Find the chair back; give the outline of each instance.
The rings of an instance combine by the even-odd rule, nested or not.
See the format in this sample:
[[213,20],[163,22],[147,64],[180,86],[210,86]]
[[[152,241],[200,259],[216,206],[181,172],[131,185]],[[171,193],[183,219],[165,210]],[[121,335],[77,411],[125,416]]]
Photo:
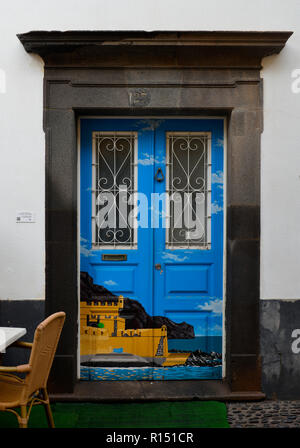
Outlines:
[[58,312],[51,315],[38,325],[35,331],[32,349],[30,355],[29,364],[31,368],[30,372],[26,375],[25,382],[25,389],[24,391],[27,397],[31,396],[34,392],[41,388],[46,388],[47,382],[54,357],[66,315],[64,312]]

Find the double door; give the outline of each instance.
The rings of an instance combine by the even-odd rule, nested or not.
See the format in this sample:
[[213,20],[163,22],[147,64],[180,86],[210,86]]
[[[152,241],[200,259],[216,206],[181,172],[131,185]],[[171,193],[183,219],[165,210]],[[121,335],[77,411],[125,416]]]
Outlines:
[[[217,378],[221,376],[223,277],[223,119],[127,119],[81,119],[81,155],[80,159],[81,181],[80,197],[81,272],[94,286],[103,287],[103,295],[96,304],[97,294],[91,294],[89,298],[81,296],[84,312],[81,321],[86,328],[87,321],[98,323],[99,342],[93,349],[85,347],[82,351],[82,371],[88,371],[88,378],[109,379],[157,379],[197,378]],[[114,298],[114,308],[108,308],[110,294],[116,297],[123,296],[122,303]],[[117,374],[124,370],[125,374]]]

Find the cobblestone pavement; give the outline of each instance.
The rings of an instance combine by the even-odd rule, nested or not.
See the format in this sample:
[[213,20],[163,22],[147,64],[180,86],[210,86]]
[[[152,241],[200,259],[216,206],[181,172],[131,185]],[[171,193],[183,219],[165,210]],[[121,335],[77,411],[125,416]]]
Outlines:
[[300,401],[268,401],[254,402],[240,402],[226,403],[227,409],[227,417],[231,428],[300,428]]

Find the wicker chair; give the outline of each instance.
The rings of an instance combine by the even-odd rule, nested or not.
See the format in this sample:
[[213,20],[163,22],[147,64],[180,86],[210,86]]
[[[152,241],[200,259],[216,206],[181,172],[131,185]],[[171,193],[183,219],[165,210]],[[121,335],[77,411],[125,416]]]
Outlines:
[[[0,411],[8,411],[13,413],[17,416],[19,427],[26,429],[31,411],[33,405],[43,404],[45,408],[49,427],[54,427],[54,423],[47,391],[47,382],[61,332],[65,319],[65,312],[58,312],[53,314],[40,323],[36,329],[33,343],[17,341],[13,346],[27,348],[31,348],[31,352],[28,364],[20,365],[13,367],[0,366]],[[17,375],[12,374],[12,372],[25,374],[24,380]],[[15,408],[20,408],[20,414],[19,414]]]

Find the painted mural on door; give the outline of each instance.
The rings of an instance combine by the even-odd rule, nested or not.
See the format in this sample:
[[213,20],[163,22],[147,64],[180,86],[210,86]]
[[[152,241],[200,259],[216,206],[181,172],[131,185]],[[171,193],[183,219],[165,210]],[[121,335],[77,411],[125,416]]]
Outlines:
[[80,199],[81,255],[80,328],[81,380],[145,380],[222,378],[223,244],[223,167],[224,121],[220,119],[85,119],[80,121],[81,149],[80,163],[81,181]]

